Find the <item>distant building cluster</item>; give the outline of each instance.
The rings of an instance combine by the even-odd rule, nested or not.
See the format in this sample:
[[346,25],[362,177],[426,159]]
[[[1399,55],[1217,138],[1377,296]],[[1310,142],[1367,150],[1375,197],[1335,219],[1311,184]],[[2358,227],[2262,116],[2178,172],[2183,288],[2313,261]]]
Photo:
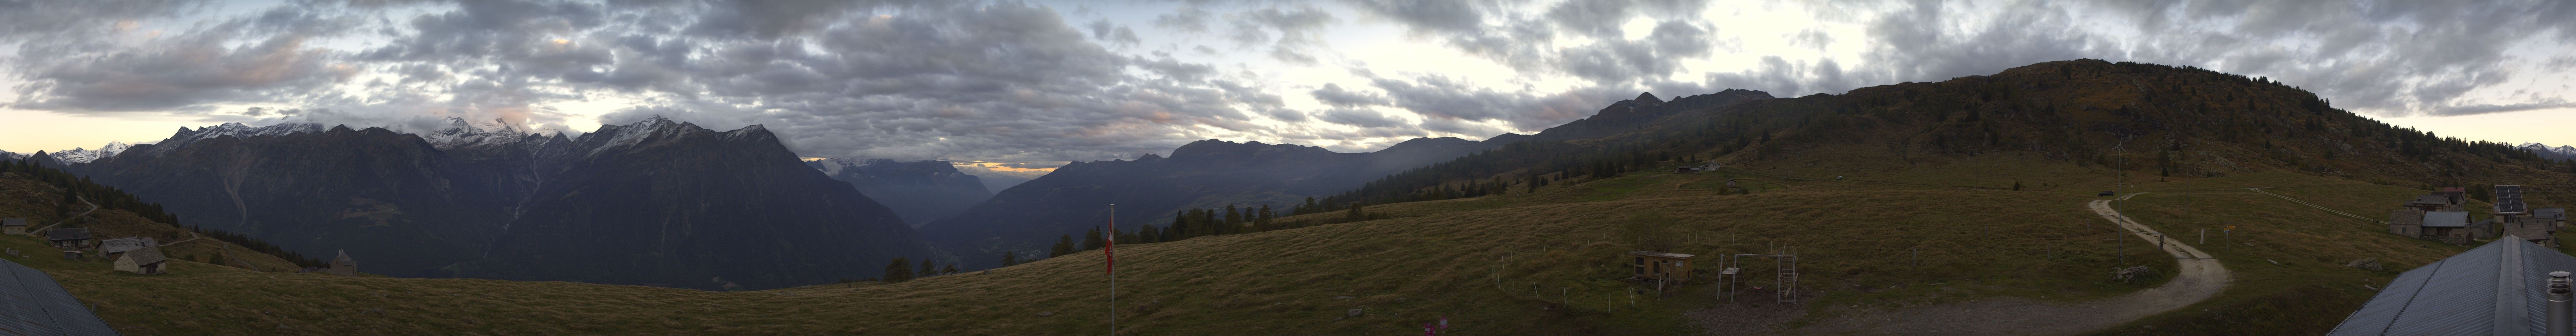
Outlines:
[[[115,270],[148,275],[166,273],[166,264],[170,259],[158,248],[159,244],[156,239],[149,237],[129,237],[95,240],[89,228],[64,228],[45,230],[44,235],[50,244],[62,253],[63,258],[76,260],[87,259],[94,255],[112,261]],[[23,228],[9,232],[24,232]]]
[[2402,203],[2403,209],[2392,211],[2387,225],[2389,233],[2465,246],[2470,242],[2512,236],[2545,246],[2556,247],[2554,234],[2566,224],[2567,216],[2564,208],[2530,209],[2523,199],[2523,187],[2516,185],[2494,185],[2494,200],[2491,210],[2492,217],[2472,222],[2472,213],[2466,210],[2467,195],[2463,187],[2445,187],[2426,195],[2421,195]]

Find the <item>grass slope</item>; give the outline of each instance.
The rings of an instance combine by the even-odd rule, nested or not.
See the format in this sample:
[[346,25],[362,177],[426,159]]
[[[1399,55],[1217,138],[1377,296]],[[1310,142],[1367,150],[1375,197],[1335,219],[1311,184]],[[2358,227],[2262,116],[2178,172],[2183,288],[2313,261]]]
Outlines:
[[[1867,148],[1822,146],[1795,160],[1763,161],[1696,175],[1649,171],[1584,183],[1563,182],[1499,196],[1370,206],[1366,210],[1395,218],[1119,247],[1119,334],[1382,334],[1418,332],[1419,325],[1447,317],[1460,334],[1793,334],[1803,325],[1838,316],[2006,296],[2053,300],[2099,299],[2159,285],[2157,281],[2114,283],[2106,270],[2144,264],[2171,275],[2174,265],[2141,239],[2124,239],[2082,205],[2113,184],[2112,171],[2008,155],[1937,159],[1884,157]],[[1107,285],[1099,250],[1015,266],[890,284],[866,283],[730,292],[556,282],[360,277],[255,272],[176,260],[172,275],[136,276],[58,259],[27,262],[52,273],[123,332],[138,334],[340,335],[399,334],[1076,335],[1107,334]],[[2221,258],[2243,280],[2211,300],[2103,334],[2314,334],[2329,328],[2396,272],[2467,249],[2387,235],[2382,228],[2241,188],[2285,186],[2268,190],[2357,214],[2388,206],[2414,189],[2295,174],[2258,173],[2140,183],[2125,211],[2169,234],[2237,224],[2236,233],[2212,236],[2203,249]],[[1676,297],[1628,294],[1652,288],[1618,281],[1628,275],[1620,251],[1650,249],[1707,256],[1792,250],[1801,255],[1805,305],[1774,305],[1768,291],[1747,291],[1730,305],[1714,290],[1716,257],[1697,258],[1702,281],[1680,287]],[[1747,286],[1775,288],[1769,263],[1750,263]],[[1755,186],[1753,194],[1719,195],[1712,187],[1731,177]],[[2399,267],[2380,271],[2341,267],[2341,262],[2368,256]],[[0,245],[33,246],[33,238],[0,236]],[[1735,320],[1689,318],[1712,312]],[[1317,220],[1337,213],[1283,219]]]

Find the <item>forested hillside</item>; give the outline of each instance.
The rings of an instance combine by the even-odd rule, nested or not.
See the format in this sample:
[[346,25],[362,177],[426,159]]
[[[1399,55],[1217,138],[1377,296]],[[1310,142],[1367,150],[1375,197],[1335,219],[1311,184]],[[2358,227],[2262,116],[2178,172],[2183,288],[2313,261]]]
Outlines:
[[1571,179],[1595,179],[1644,168],[1664,160],[1742,162],[1795,154],[1797,148],[1834,144],[1875,145],[1908,160],[1918,157],[1969,157],[2008,152],[2032,153],[2051,160],[2089,166],[2122,165],[2145,175],[2214,177],[2273,170],[2403,185],[2545,184],[2556,188],[2535,188],[2535,198],[2567,199],[2576,185],[2558,173],[2576,173],[2576,162],[2549,160],[2506,143],[2466,140],[2395,126],[2341,109],[2307,91],[2273,81],[2195,68],[2089,59],[2032,64],[1988,76],[1972,76],[1931,83],[1916,82],[1861,88],[1844,94],[1761,100],[1675,114],[1654,124],[1662,126],[1596,140],[1525,142],[1388,177],[1350,192],[1325,198],[1297,213],[1334,211],[1351,204],[1372,204],[1465,197]]

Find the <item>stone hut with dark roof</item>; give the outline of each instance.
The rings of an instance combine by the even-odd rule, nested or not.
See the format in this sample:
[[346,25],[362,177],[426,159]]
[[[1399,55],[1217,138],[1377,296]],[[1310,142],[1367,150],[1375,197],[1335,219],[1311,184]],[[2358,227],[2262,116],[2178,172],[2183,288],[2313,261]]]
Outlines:
[[114,258],[114,266],[116,270],[148,275],[166,273],[165,267],[168,259],[157,247],[148,246],[117,254]]
[[2522,217],[2507,221],[2501,222],[2505,236],[2521,237],[2533,243],[2555,248],[2554,238],[2555,229],[2551,219],[2532,217]]
[[17,235],[23,235],[28,234],[29,227],[25,218],[8,218],[4,219],[0,219],[0,234]]
[[86,228],[68,228],[64,229],[58,229],[48,230],[47,234],[48,238],[52,245],[58,248],[70,249],[87,248],[92,246],[90,230]]
[[2423,238],[2422,226],[2426,211],[2409,209],[2407,210],[2396,210],[2391,212],[2388,227],[2390,233],[2408,237]]
[[101,240],[99,245],[100,251],[105,258],[114,259],[126,252],[157,246],[157,242],[153,238],[147,237],[127,237]]
[[2453,211],[2426,212],[2422,226],[2423,238],[2440,240],[2447,243],[2458,245],[2464,245],[2475,239],[2484,238],[2480,231],[2470,227],[2469,212]]

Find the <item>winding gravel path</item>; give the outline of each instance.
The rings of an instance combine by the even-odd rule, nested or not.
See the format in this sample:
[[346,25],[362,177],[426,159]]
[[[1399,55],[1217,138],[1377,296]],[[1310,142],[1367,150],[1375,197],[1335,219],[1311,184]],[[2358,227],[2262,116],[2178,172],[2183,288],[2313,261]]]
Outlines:
[[[2161,286],[2117,297],[2080,302],[2053,302],[2017,297],[1989,298],[1960,303],[1904,308],[1880,312],[1853,314],[1818,323],[1796,331],[1801,334],[1954,335],[2072,335],[2101,330],[2153,315],[2179,309],[2215,295],[2233,281],[2231,274],[2219,261],[2178,239],[2165,239],[2163,251],[2179,260],[2180,273]],[[2143,239],[2152,240],[2163,238],[2159,232],[2120,215],[2108,199],[2088,202],[2088,207],[2104,219],[2114,223]]]

